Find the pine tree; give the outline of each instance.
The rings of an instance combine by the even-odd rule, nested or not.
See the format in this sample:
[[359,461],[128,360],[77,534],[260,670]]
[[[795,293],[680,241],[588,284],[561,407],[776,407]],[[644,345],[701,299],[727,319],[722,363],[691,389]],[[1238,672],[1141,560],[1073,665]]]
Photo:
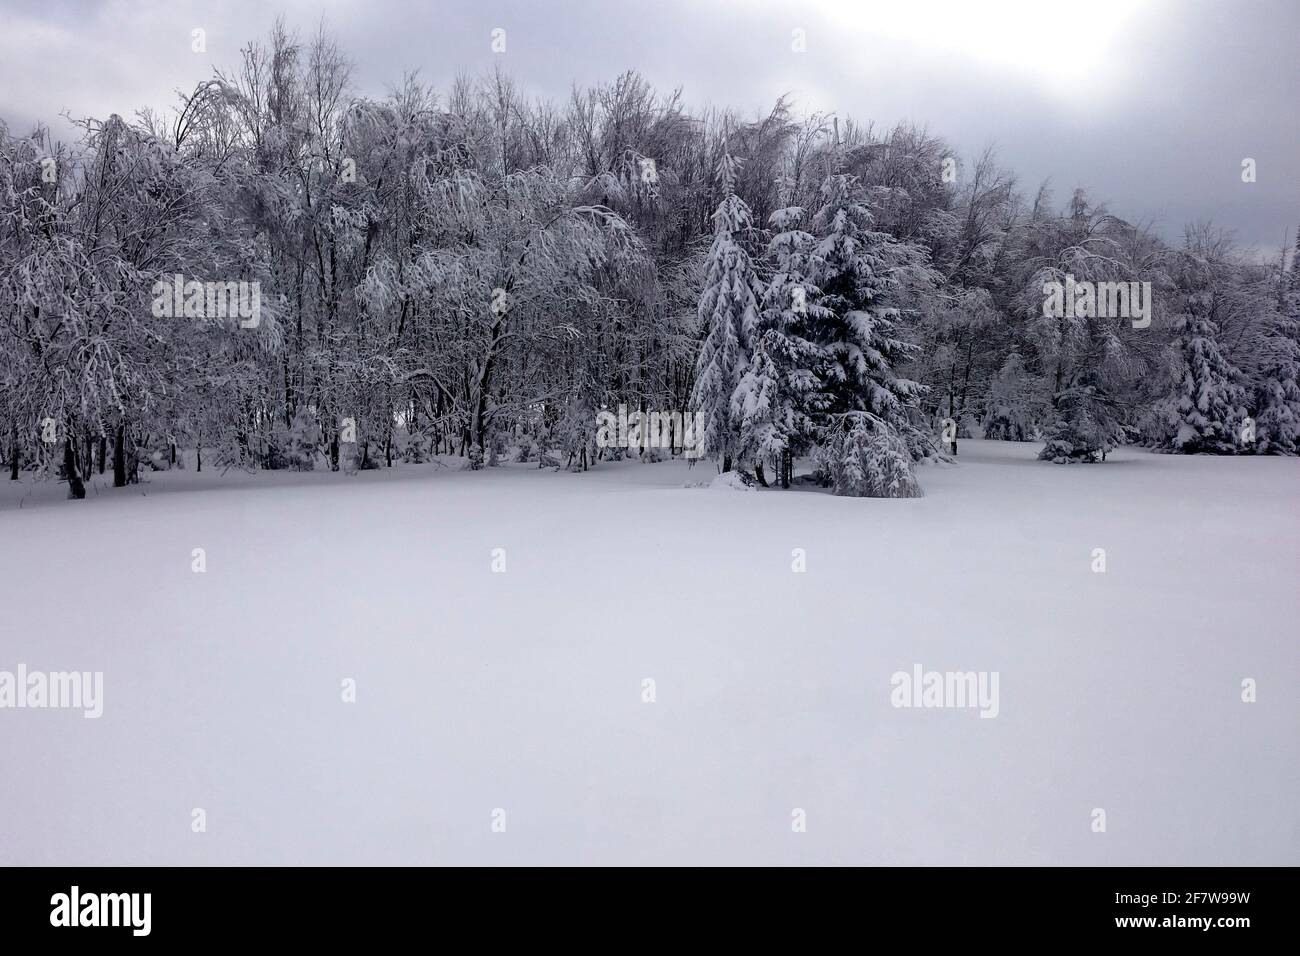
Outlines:
[[1123,433],[1119,414],[1114,400],[1105,387],[1101,373],[1093,369],[1087,369],[1079,374],[1075,382],[1056,396],[1055,419],[1047,430],[1047,441],[1037,457],[1057,463],[1105,461],[1105,455],[1122,441]]
[[750,209],[734,191],[738,162],[725,153],[719,163],[718,171],[725,194],[713,216],[715,231],[707,261],[705,282],[698,306],[698,316],[705,335],[696,366],[696,380],[690,402],[691,410],[703,413],[702,447],[705,454],[721,461],[722,472],[730,471],[740,449],[740,426],[732,412],[732,398],[748,367],[757,331],[762,288],[750,257],[741,243],[742,235],[752,228]]
[[809,344],[793,354],[815,386],[815,397],[805,404],[823,444],[818,459],[836,494],[910,497],[920,493],[911,474],[911,465],[926,442],[909,419],[909,411],[922,391],[920,385],[900,377],[895,370],[915,350],[897,335],[897,310],[884,305],[899,269],[916,255],[912,248],[874,230],[872,217],[855,176],[831,175],[821,186],[822,205],[811,219],[809,233],[796,228],[803,215],[799,209],[784,210],[772,216],[774,225],[787,228],[772,241],[772,249],[788,281],[801,288],[804,305],[795,324],[799,340]]
[[1218,328],[1207,314],[1204,294],[1194,294],[1189,304],[1191,310],[1176,321],[1174,349],[1178,367],[1172,394],[1156,404],[1156,416],[1166,429],[1161,444],[1170,451],[1186,454],[1236,454],[1239,450],[1241,425],[1245,417],[1245,390],[1238,382],[1241,375],[1224,354],[1218,341]]
[[754,461],[756,475],[764,484],[763,465],[765,458],[776,463],[778,484],[789,487],[794,456],[804,450],[814,432],[812,416],[818,405],[819,381],[814,373],[821,351],[804,337],[807,312],[805,291],[788,273],[777,273],[769,284],[752,359],[732,398],[732,413],[740,428],[739,449],[740,458]]
[[885,233],[874,231],[872,217],[855,176],[835,175],[828,177],[821,189],[823,204],[810,222],[815,240],[804,261],[809,282],[818,292],[818,309],[810,311],[810,335],[824,350],[828,362],[821,372],[830,412],[868,411],[904,434],[912,430],[906,411],[921,394],[921,386],[898,376],[895,372],[916,350],[898,336],[896,309],[884,307],[881,301],[894,283],[894,270],[908,250]]
[[997,377],[991,384],[982,425],[986,438],[1025,442],[1033,439],[1038,408],[1035,384],[1028,372],[1020,352],[1013,349],[1003,364]]

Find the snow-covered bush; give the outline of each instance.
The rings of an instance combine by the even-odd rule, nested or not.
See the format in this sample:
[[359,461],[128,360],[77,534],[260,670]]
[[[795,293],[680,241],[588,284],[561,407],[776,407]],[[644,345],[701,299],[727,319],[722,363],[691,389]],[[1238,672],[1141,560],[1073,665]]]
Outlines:
[[756,481],[752,475],[736,470],[731,470],[718,475],[707,484],[709,488],[714,489],[740,491],[752,491],[756,489]]
[[836,495],[860,497],[913,498],[922,496],[922,491],[912,472],[913,459],[902,436],[885,421],[869,413],[848,414],[833,427],[827,441],[818,451],[818,462]]
[[523,435],[520,439],[514,455],[514,461],[520,463],[527,463],[537,460],[540,453],[539,446],[536,440],[531,436],[527,435]]
[[425,463],[433,456],[432,443],[429,437],[419,431],[412,433],[403,430],[396,433],[394,440],[397,446],[399,457],[404,461],[410,463]]
[[321,438],[320,429],[313,416],[307,409],[301,409],[296,414],[290,427],[278,434],[280,451],[284,467],[294,471],[310,471],[315,470],[317,451]]

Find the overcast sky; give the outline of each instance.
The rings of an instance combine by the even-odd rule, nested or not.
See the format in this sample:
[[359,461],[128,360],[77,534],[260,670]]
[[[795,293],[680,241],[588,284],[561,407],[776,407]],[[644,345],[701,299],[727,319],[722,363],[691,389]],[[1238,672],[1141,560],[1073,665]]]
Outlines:
[[[39,119],[66,133],[60,113],[100,116],[171,104],[172,92],[237,63],[239,46],[264,33],[279,12],[304,36],[324,17],[354,61],[359,91],[378,95],[412,68],[441,89],[458,71],[482,72],[502,63],[525,88],[538,95],[562,99],[572,84],[608,80],[633,67],[664,90],[681,85],[691,105],[730,105],[752,114],[769,107],[779,94],[791,93],[802,108],[827,110],[886,125],[908,118],[945,137],[966,157],[992,143],[1029,193],[1048,176],[1060,202],[1078,185],[1128,219],[1148,222],[1173,240],[1191,220],[1210,219],[1235,231],[1241,244],[1265,252],[1275,250],[1300,222],[1300,7],[1298,0],[575,0],[340,0],[279,0],[88,2],[65,0],[0,0],[0,116],[18,133]],[[207,53],[191,52],[191,30],[207,30]],[[492,53],[491,30],[506,29],[506,53]],[[1242,160],[1256,160],[1257,182],[1242,182]],[[804,30],[806,53],[794,52],[794,30]]]

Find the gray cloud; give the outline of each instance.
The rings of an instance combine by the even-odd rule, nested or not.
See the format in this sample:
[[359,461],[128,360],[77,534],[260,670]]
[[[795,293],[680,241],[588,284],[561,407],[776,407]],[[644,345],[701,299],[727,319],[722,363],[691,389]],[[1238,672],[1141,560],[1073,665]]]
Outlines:
[[[1296,60],[1300,7],[1292,0],[1116,0],[1030,4],[1016,0],[956,5],[938,0],[816,0],[799,4],[772,0],[630,0],[371,2],[114,2],[93,4],[4,0],[0,7],[0,116],[18,131],[40,119],[67,133],[59,114],[96,115],[171,105],[178,90],[236,62],[241,44],[264,33],[279,12],[303,35],[323,18],[356,63],[360,91],[378,95],[410,68],[441,88],[458,72],[480,73],[500,64],[539,97],[564,98],[572,84],[607,80],[632,67],[664,90],[681,85],[692,105],[727,105],[755,113],[789,92],[804,109],[823,109],[888,126],[905,119],[925,124],[968,157],[992,143],[1028,193],[1050,176],[1058,201],[1079,185],[1129,219],[1148,221],[1171,240],[1191,221],[1207,218],[1235,230],[1242,244],[1270,253],[1300,221],[1300,75]],[[507,29],[507,53],[495,56],[489,46],[493,27]],[[207,53],[192,53],[190,30],[207,30]],[[1258,182],[1240,181],[1245,156],[1257,160]],[[805,30],[807,53],[791,50],[794,29]]]

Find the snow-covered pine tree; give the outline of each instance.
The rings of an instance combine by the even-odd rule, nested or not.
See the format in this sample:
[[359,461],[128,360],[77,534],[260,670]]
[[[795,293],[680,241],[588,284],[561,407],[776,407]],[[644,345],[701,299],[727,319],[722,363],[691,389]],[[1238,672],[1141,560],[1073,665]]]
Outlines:
[[1165,431],[1161,445],[1171,451],[1184,454],[1235,454],[1240,451],[1241,427],[1246,416],[1244,388],[1239,384],[1240,374],[1224,354],[1218,340],[1218,329],[1209,315],[1205,293],[1194,293],[1189,299],[1189,311],[1176,321],[1173,347],[1177,368],[1172,394],[1157,403],[1155,412]]
[[1055,417],[1047,431],[1045,446],[1038,455],[1039,459],[1060,463],[1104,461],[1106,454],[1120,443],[1124,436],[1119,412],[1115,401],[1106,388],[1101,373],[1089,367],[1080,373],[1072,384],[1056,395]]
[[749,366],[732,396],[732,413],[740,428],[739,456],[754,462],[757,479],[766,485],[763,468],[765,459],[775,463],[777,483],[789,488],[795,455],[803,452],[814,432],[812,417],[819,403],[819,382],[816,373],[822,351],[805,337],[808,312],[807,289],[786,272],[777,272],[768,284],[758,335]]
[[803,289],[806,305],[800,317],[800,336],[813,346],[798,356],[810,365],[817,382],[816,418],[825,447],[819,456],[837,494],[910,497],[920,493],[911,476],[911,465],[925,441],[908,417],[923,388],[894,371],[915,349],[898,336],[897,311],[882,304],[900,268],[916,251],[873,228],[872,216],[856,177],[838,174],[827,177],[820,190],[822,204],[810,221],[811,233],[796,229],[803,211],[791,208],[773,215],[773,224],[787,229],[773,239],[772,248],[786,274]]
[[895,371],[916,350],[898,336],[896,309],[883,307],[880,301],[894,283],[895,265],[907,253],[890,235],[873,230],[873,218],[855,176],[831,175],[821,186],[823,205],[812,218],[811,227],[815,240],[806,261],[808,279],[817,290],[820,309],[809,311],[810,334],[825,351],[829,365],[823,372],[823,384],[832,412],[868,411],[904,435],[913,430],[906,409],[914,404],[923,389],[916,383],[899,377]]
[[734,191],[738,162],[725,152],[717,168],[725,194],[713,216],[715,231],[707,262],[705,282],[699,301],[698,314],[704,336],[696,367],[696,379],[690,402],[691,411],[703,413],[702,447],[705,455],[720,460],[722,472],[730,471],[740,450],[740,427],[732,412],[732,398],[748,366],[757,331],[762,286],[749,255],[740,241],[743,234],[752,228],[751,213],[744,201]]
[[1025,442],[1034,438],[1036,420],[1039,412],[1038,389],[1019,351],[1012,349],[996,377],[991,384],[982,425],[986,438]]
[[1263,454],[1300,454],[1300,231],[1298,231],[1295,251],[1285,285],[1277,317],[1263,337],[1262,378],[1255,394],[1257,452]]

